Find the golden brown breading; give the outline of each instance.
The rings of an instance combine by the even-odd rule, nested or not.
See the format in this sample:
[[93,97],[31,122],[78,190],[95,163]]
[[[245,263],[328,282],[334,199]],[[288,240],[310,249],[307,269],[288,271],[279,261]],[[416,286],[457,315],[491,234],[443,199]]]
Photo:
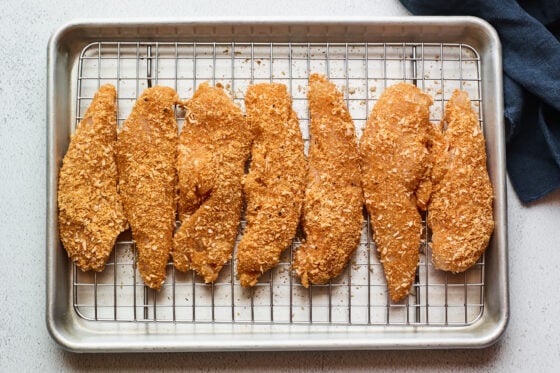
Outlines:
[[391,299],[396,302],[406,296],[414,280],[419,258],[419,249],[421,234],[421,216],[417,207],[424,208],[429,198],[431,187],[430,181],[431,159],[428,149],[432,124],[429,121],[429,108],[432,103],[432,99],[415,86],[405,83],[400,83],[387,88],[383,93],[374,107],[369,117],[360,142],[360,149],[365,201],[374,231],[374,239],[383,265]]
[[494,228],[492,205],[493,193],[486,166],[485,141],[476,115],[466,92],[456,90],[446,105],[445,116],[446,129],[442,136],[439,132],[434,148],[436,159],[433,175],[434,185],[433,192],[429,206],[428,223],[432,231],[432,260],[436,268],[454,272],[462,272],[476,263],[486,248]]
[[242,180],[245,163],[249,155],[252,138],[251,133],[241,111],[225,93],[221,87],[212,88],[204,82],[196,91],[193,97],[186,102],[186,117],[185,124],[179,139],[177,168],[179,177],[179,217],[182,223],[174,238],[172,255],[175,267],[182,272],[193,268],[208,283],[216,280],[221,269],[231,258],[239,224],[242,205]]
[[117,192],[117,184],[118,180],[114,149],[117,131],[116,106],[116,92],[114,86],[108,84],[100,87],[72,137],[60,171],[58,191],[59,223],[60,238],[69,256],[81,270],[102,271],[111,252],[117,237],[127,226],[120,197]]
[[119,172],[119,187],[126,215],[130,223],[138,254],[138,267],[145,284],[151,288],[159,290],[166,278],[166,266],[172,243],[172,237],[175,226],[176,198],[176,172],[175,168],[178,131],[173,106],[179,99],[175,91],[168,87],[157,86],[145,90],[138,99],[118,136],[117,147],[117,164]]
[[312,74],[309,79],[310,139],[308,172],[306,182],[302,222],[306,238],[296,252],[293,267],[299,277],[303,286],[308,287],[309,283],[322,284],[339,275],[346,265],[351,255],[359,245],[363,218],[362,212],[363,200],[358,150],[353,122],[345,103],[341,92],[337,90],[335,85],[319,74]]
[[306,164],[303,139],[296,114],[292,109],[292,100],[284,84],[273,83],[269,84],[264,83],[250,86],[245,97],[245,103],[247,118],[255,135],[251,153],[252,158],[249,172],[243,180],[243,188],[247,202],[246,215],[247,225],[237,249],[237,272],[242,286],[254,286],[264,272],[274,267],[278,263],[281,252],[290,245],[296,232],[301,212],[305,184]]

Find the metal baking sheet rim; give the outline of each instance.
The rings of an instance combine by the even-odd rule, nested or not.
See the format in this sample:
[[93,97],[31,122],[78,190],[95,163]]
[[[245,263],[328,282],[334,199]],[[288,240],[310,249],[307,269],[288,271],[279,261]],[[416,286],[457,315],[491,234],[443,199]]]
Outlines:
[[[46,321],[48,332],[60,346],[73,352],[136,352],[270,350],[356,350],[379,349],[476,348],[486,347],[498,341],[506,329],[509,317],[505,163],[505,142],[503,118],[501,47],[497,33],[487,22],[474,17],[391,17],[367,19],[354,17],[340,18],[318,18],[312,21],[302,18],[270,18],[257,21],[248,18],[168,19],[141,19],[121,21],[101,20],[77,20],[62,26],[51,36],[48,47],[47,116],[47,152]],[[57,137],[57,123],[68,123],[72,116],[72,67],[77,54],[87,43],[102,40],[199,41],[214,40],[284,41],[401,42],[465,42],[476,48],[481,56],[485,128],[489,150],[489,162],[494,164],[490,174],[495,190],[494,206],[496,227],[487,256],[485,307],[482,316],[471,326],[366,326],[233,324],[123,323],[88,321],[79,318],[72,308],[69,262],[60,245],[58,236],[56,195],[58,172],[62,157],[63,140]]]

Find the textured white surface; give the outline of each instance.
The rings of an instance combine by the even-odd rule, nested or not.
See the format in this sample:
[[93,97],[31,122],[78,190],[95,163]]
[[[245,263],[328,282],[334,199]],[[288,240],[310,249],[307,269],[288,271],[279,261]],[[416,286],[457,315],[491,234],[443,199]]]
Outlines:
[[522,206],[508,185],[508,195],[511,320],[504,338],[494,346],[483,350],[465,351],[308,352],[171,354],[77,355],[63,351],[50,339],[45,326],[45,222],[46,200],[45,183],[46,113],[46,51],[48,38],[57,27],[74,18],[95,18],[209,16],[249,16],[280,15],[300,16],[343,15],[380,16],[408,14],[396,0],[373,1],[369,0],[309,1],[296,0],[256,1],[117,1],[106,0],[91,2],[4,0],[0,16],[0,153],[1,197],[0,220],[0,313],[2,320],[0,330],[0,372],[27,371],[95,370],[104,371],[224,371],[353,371],[472,371],[556,371],[560,365],[560,324],[557,319],[560,308],[560,299],[556,293],[560,277],[560,190],[532,206]]

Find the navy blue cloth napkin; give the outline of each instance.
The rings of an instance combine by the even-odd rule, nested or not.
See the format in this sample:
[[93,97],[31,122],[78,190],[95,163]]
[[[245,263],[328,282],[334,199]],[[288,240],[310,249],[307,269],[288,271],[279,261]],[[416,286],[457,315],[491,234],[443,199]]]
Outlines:
[[476,16],[486,20],[498,31],[502,45],[503,53],[505,122],[507,137],[507,169],[513,186],[520,199],[525,203],[533,201],[560,187],[560,1],[556,0],[470,0],[400,0],[403,5],[415,15],[467,15]]

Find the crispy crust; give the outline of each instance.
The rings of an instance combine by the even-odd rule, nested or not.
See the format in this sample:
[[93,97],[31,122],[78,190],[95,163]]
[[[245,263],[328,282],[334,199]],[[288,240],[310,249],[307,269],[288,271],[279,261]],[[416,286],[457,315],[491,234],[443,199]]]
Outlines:
[[432,160],[428,150],[432,125],[429,121],[429,107],[432,103],[432,99],[415,86],[405,83],[399,83],[386,89],[381,96],[368,119],[360,144],[361,162],[363,174],[363,183],[366,206],[371,218],[377,250],[380,254],[383,265],[391,299],[396,302],[406,296],[413,282],[419,258],[419,249],[422,227],[418,207],[425,208],[431,191],[430,174]]
[[434,189],[429,206],[428,223],[432,231],[432,258],[435,268],[458,273],[464,271],[476,263],[486,248],[494,228],[492,205],[493,193],[486,166],[485,141],[476,115],[466,92],[456,90],[446,105],[444,118],[447,128],[443,134],[438,130],[434,143],[434,151],[436,158],[433,175]]
[[117,192],[117,171],[114,148],[117,130],[116,109],[115,103],[116,93],[114,86],[108,84],[100,87],[71,140],[60,171],[58,190],[59,222],[60,238],[70,258],[82,270],[102,271],[111,252],[117,237],[127,226],[120,197]]
[[313,73],[309,79],[308,99],[311,118],[310,127],[311,138],[309,152],[309,166],[304,201],[302,222],[306,239],[296,252],[293,264],[293,268],[301,280],[302,285],[306,287],[311,283],[324,284],[341,273],[359,243],[363,219],[362,210],[363,202],[358,151],[354,126],[341,92],[323,76]]
[[208,283],[216,280],[222,268],[231,258],[239,223],[242,206],[242,187],[241,182],[244,171],[244,165],[249,155],[252,136],[240,108],[236,106],[220,87],[211,88],[207,83],[202,83],[192,98],[186,102],[186,120],[179,141],[177,166],[179,178],[179,217],[182,223],[174,238],[172,255],[175,267],[182,272],[192,269]]
[[159,290],[166,278],[166,266],[172,243],[172,237],[175,224],[176,200],[176,172],[175,168],[178,131],[173,105],[179,101],[175,91],[168,87],[158,86],[146,89],[138,99],[118,136],[117,147],[117,162],[119,173],[119,186],[125,211],[130,224],[138,252],[138,267],[145,284],[151,288]]
[[296,232],[301,212],[305,184],[306,164],[303,139],[296,114],[292,109],[292,101],[285,85],[276,83],[270,84],[264,83],[250,86],[245,96],[245,103],[247,118],[255,135],[251,154],[252,158],[249,173],[243,178],[243,188],[247,202],[246,215],[247,225],[237,249],[237,271],[242,286],[254,286],[263,273],[278,264],[281,252],[289,247]]

